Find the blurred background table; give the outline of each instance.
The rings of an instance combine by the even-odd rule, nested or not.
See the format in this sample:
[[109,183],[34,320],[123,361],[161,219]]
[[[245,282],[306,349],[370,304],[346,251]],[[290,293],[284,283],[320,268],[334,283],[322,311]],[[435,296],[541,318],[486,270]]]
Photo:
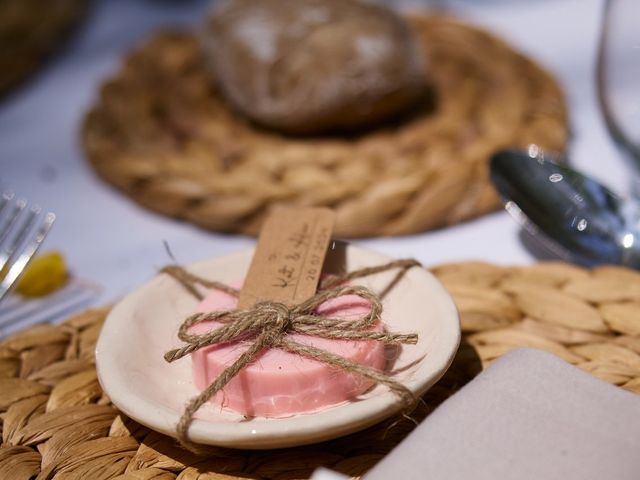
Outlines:
[[[163,244],[166,239],[178,262],[185,263],[230,252],[253,245],[253,238],[211,233],[142,209],[98,178],[83,157],[77,136],[83,116],[94,101],[100,82],[116,70],[123,54],[161,26],[195,26],[209,5],[208,1],[95,0],[86,20],[60,55],[56,56],[37,75],[0,102],[0,190],[10,189],[57,212],[58,220],[45,246],[45,250],[56,249],[63,251],[74,274],[97,281],[104,287],[99,304],[116,299],[148,279],[162,266],[170,262]],[[626,193],[629,173],[607,132],[597,104],[595,85],[595,61],[603,4],[601,0],[414,1],[389,2],[403,9],[440,8],[499,35],[556,75],[565,91],[570,111],[572,134],[569,150],[573,165],[618,190]],[[474,259],[501,264],[531,263],[539,257],[523,243],[518,226],[502,211],[476,220],[433,232],[403,237],[357,240],[358,244],[398,257],[413,256],[429,266],[451,261]]]

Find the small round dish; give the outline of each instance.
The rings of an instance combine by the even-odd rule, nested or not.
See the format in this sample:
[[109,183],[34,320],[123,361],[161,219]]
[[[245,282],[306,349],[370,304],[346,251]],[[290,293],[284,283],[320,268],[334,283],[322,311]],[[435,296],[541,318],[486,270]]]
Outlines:
[[[170,436],[176,436],[175,427],[187,401],[199,393],[192,380],[191,359],[187,357],[172,363],[164,362],[163,353],[181,344],[176,335],[179,325],[195,308],[198,302],[171,278],[163,273],[128,295],[114,307],[106,320],[96,347],[96,365],[100,382],[114,404],[127,415],[142,424]],[[416,332],[419,336],[418,344],[401,346],[393,365],[394,378],[420,396],[442,376],[452,361],[460,340],[459,318],[454,303],[440,283],[424,269],[412,268],[397,280],[398,271],[388,271],[357,280],[382,295],[383,321],[389,330],[403,333]],[[400,406],[395,395],[382,386],[376,386],[358,398],[315,413],[301,414],[285,418],[245,418],[239,414],[209,403],[199,409],[189,430],[190,440],[200,443],[236,448],[257,449],[280,448],[319,442],[361,430],[397,412]],[[189,271],[208,278],[228,282],[240,279],[246,274],[253,255],[253,249],[225,256],[210,259],[187,266]],[[339,264],[347,271],[388,262],[388,257],[356,246],[334,242],[325,264],[329,270]]]

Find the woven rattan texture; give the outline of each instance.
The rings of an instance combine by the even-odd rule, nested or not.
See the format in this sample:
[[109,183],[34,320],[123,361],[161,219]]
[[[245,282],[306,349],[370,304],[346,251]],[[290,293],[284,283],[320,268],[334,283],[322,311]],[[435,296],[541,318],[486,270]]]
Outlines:
[[530,60],[512,50],[506,43],[483,31],[440,17],[415,17],[410,20],[424,48],[436,97],[435,107],[421,106],[413,115],[393,125],[353,137],[284,138],[251,125],[229,110],[208,79],[194,34],[169,32],[158,34],[127,58],[120,72],[103,86],[98,101],[85,120],[82,138],[89,161],[102,177],[144,206],[170,216],[182,218],[211,230],[256,234],[269,209],[279,204],[331,206],[337,213],[336,236],[349,237],[408,234],[459,222],[494,210],[499,203],[488,178],[486,165],[489,155],[499,148],[537,143],[550,150],[563,151],[568,134],[564,96],[553,78]]
[[[202,480],[243,479],[306,479],[317,466],[326,466],[352,476],[362,475],[394,447],[416,425],[407,419],[395,418],[359,433],[316,445],[272,451],[243,451],[212,448],[209,457],[198,457],[178,447],[174,440],[140,426],[116,410],[99,386],[94,366],[94,346],[107,310],[93,310],[75,316],[60,326],[43,325],[24,331],[0,343],[0,409],[2,421],[2,444],[0,448],[0,479],[105,479],[109,478]],[[433,270],[452,293],[460,310],[464,340],[456,359],[444,378],[424,396],[413,417],[419,421],[496,358],[516,347],[534,347],[549,351],[602,379],[640,394],[640,273],[617,267],[603,267],[590,271],[562,263],[544,263],[529,267],[509,268],[479,263],[461,263],[438,267]]]
[[39,67],[48,56],[59,47],[69,33],[84,17],[88,2],[84,0],[57,0],[53,2],[43,2],[39,0],[0,0],[0,68],[0,95],[5,94],[23,81]]

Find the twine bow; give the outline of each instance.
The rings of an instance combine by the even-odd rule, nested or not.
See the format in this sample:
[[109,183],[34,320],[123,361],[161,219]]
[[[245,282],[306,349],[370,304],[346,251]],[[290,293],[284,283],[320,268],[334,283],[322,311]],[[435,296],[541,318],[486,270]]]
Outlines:
[[[188,430],[196,411],[264,350],[275,348],[325,363],[387,386],[397,395],[405,406],[411,405],[415,400],[413,393],[400,383],[380,371],[351,361],[333,353],[291,340],[288,335],[295,333],[342,340],[371,340],[392,343],[416,344],[418,335],[369,330],[380,317],[382,306],[379,297],[367,287],[356,285],[343,285],[349,280],[400,267],[404,271],[421,264],[414,259],[394,261],[380,266],[360,269],[339,277],[330,277],[322,283],[317,294],[299,304],[290,307],[282,303],[269,301],[261,302],[248,309],[197,313],[190,316],[181,324],[177,335],[186,345],[166,353],[164,357],[167,362],[172,362],[206,346],[235,341],[251,341],[249,348],[196,397],[188,402],[176,428],[179,440],[189,447]],[[370,311],[366,316],[352,320],[322,317],[314,312],[323,302],[345,295],[356,295],[370,302]],[[174,278],[198,299],[202,298],[195,285],[220,290],[237,297],[239,291],[222,283],[201,278],[177,266],[169,266],[160,270]],[[219,328],[200,335],[188,332],[192,326],[205,321],[214,321],[224,324]]]

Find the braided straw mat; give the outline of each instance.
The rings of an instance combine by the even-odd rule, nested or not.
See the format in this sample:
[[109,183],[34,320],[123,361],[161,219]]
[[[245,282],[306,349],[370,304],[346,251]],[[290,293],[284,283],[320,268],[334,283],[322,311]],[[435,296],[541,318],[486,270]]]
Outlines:
[[[174,440],[140,426],[117,411],[100,388],[94,366],[94,346],[108,309],[83,312],[59,326],[41,325],[22,332],[0,343],[0,409],[2,421],[2,444],[0,448],[0,479],[164,479],[197,480],[268,479],[306,479],[317,466],[325,466],[352,476],[361,476],[394,447],[416,424],[404,418],[395,418],[356,434],[315,445],[271,451],[247,451],[212,448],[209,457],[199,457],[180,448]],[[533,266],[508,268],[482,263],[459,263],[436,267],[433,271],[452,293],[460,311],[464,339],[454,363],[446,374],[424,397],[412,416],[418,422],[496,358],[517,347],[536,347],[551,352],[604,380],[640,394],[640,274],[620,267],[604,266],[590,271],[563,263],[541,263]]]
[[513,51],[506,43],[485,32],[442,17],[412,17],[411,22],[425,48],[431,80],[437,97],[435,110],[430,112],[426,106],[404,121],[354,137],[287,138],[254,127],[228,109],[208,79],[194,34],[162,32],[127,57],[120,72],[103,86],[98,101],[85,120],[82,139],[90,163],[102,177],[141,204],[163,214],[184,219],[211,230],[256,234],[269,209],[278,204],[333,207],[337,214],[336,237],[354,237],[409,234],[451,224],[492,211],[499,205],[485,166],[491,153],[500,148],[536,143],[549,150],[563,151],[568,134],[563,94],[553,78],[527,58]]
[[0,0],[0,68],[0,95],[5,94],[23,81],[39,67],[47,57],[60,47],[73,28],[81,22],[88,7],[88,2],[84,0],[59,0],[48,2],[40,0]]

